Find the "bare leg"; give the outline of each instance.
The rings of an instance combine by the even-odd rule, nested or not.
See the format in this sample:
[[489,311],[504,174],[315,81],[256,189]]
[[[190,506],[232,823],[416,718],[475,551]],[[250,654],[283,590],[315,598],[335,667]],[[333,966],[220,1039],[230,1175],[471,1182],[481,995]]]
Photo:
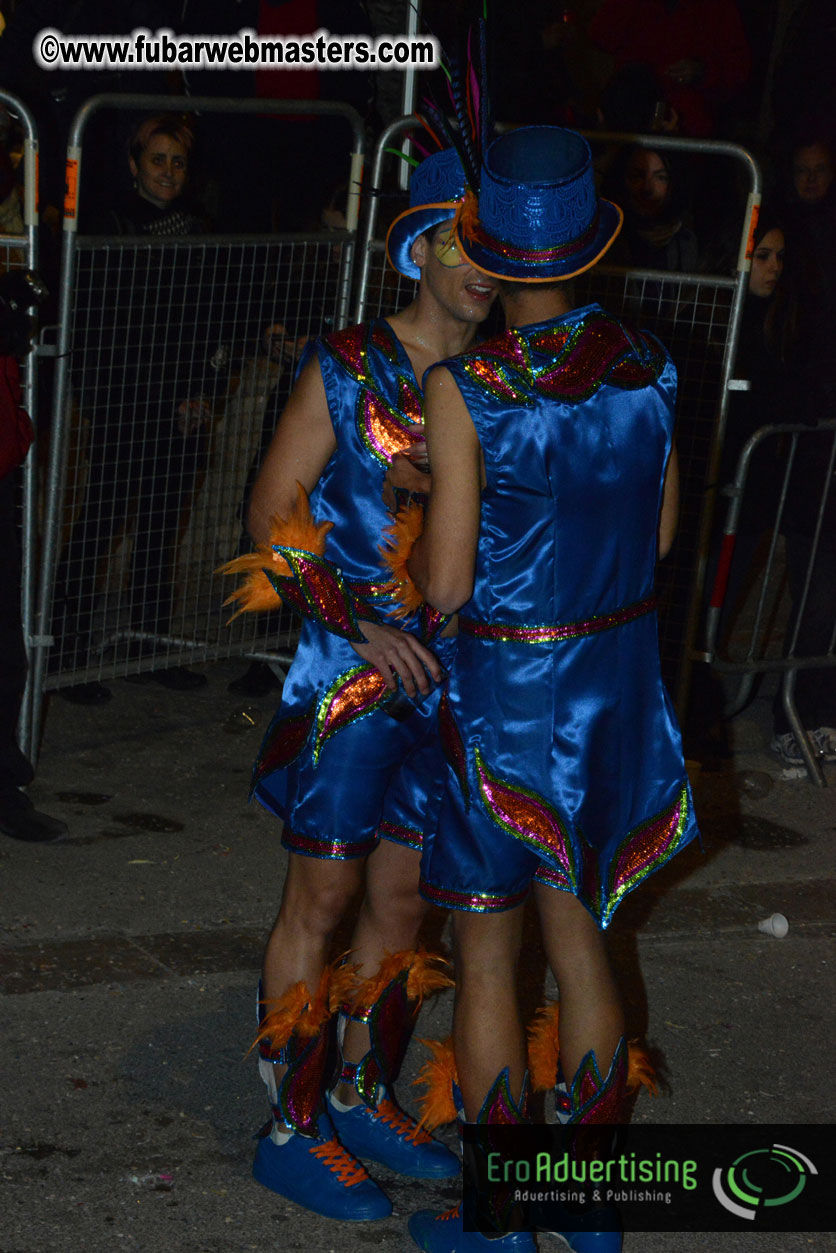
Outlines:
[[624,1030],[622,1007],[606,953],[603,936],[589,913],[572,894],[535,883],[534,895],[540,919],[544,946],[549,963],[558,985],[560,996],[559,1036],[561,1061],[566,1079],[570,1081],[585,1055],[592,1049],[604,1075]]
[[303,980],[314,993],[329,957],[329,947],[333,933],[360,885],[364,868],[364,859],[340,861],[306,857],[291,853],[280,909],[266,947],[263,965],[263,992],[265,1001],[277,1000],[293,983]]
[[454,1048],[466,1119],[474,1121],[496,1077],[507,1067],[514,1100],[519,1100],[526,1068],[524,1040],[516,994],[516,970],[524,912],[522,906],[515,909],[493,914],[457,912],[454,917],[454,940],[456,975],[456,997],[454,1013]]
[[[383,839],[367,861],[366,890],[351,944],[351,960],[358,968],[359,978],[364,979],[375,975],[386,955],[414,948],[426,907],[418,892],[420,852]],[[369,1031],[363,1023],[348,1021],[343,1042],[343,1055],[346,1061],[359,1062],[369,1049]],[[361,1098],[352,1084],[340,1083],[336,1089],[336,1097],[345,1104],[358,1104]]]

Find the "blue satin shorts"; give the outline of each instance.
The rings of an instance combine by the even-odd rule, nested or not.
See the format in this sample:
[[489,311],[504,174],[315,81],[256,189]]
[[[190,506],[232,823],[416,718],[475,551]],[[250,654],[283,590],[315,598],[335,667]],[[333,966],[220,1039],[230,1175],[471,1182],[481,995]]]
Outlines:
[[[283,692],[282,704],[267,733],[255,766],[253,795],[265,808],[284,820],[282,843],[288,850],[306,856],[339,860],[367,856],[383,838],[420,851],[429,794],[436,788],[446,769],[438,738],[438,708],[441,686],[417,703],[402,700],[398,718],[386,712],[386,703],[365,708],[358,687],[359,658],[345,641],[307,622]],[[444,668],[449,670],[456,641],[452,638],[436,640],[432,648]]]

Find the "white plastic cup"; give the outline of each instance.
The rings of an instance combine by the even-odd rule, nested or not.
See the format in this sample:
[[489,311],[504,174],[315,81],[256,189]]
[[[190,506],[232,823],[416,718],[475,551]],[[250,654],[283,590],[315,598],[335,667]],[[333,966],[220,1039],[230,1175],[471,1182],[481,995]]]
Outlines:
[[758,930],[763,933],[782,940],[787,934],[789,929],[789,925],[785,916],[780,913],[774,913],[767,918],[758,923]]

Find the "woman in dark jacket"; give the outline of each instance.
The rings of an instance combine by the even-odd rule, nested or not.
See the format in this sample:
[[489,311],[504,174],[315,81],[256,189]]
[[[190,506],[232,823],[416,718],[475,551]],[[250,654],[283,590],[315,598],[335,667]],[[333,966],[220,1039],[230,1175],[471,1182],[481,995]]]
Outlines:
[[[57,603],[64,613],[62,671],[88,663],[94,612],[99,602],[101,564],[116,537],[133,529],[129,592],[118,594],[120,607],[128,602],[128,627],[140,635],[134,651],[153,651],[154,637],[172,634],[174,567],[179,526],[206,458],[208,423],[217,382],[219,335],[213,334],[210,299],[201,250],[129,244],[78,251],[76,319],[85,329],[74,345],[73,374],[77,403],[90,428],[86,497],[60,566]],[[186,198],[193,134],[181,118],[166,115],[145,119],[131,138],[129,164],[134,189],[112,208],[81,221],[87,233],[159,237],[191,236],[204,228]],[[204,685],[205,677],[178,667],[153,670],[153,679],[179,691]],[[108,690],[96,682],[63,690],[65,696],[80,703],[98,703],[109,698]],[[67,656],[74,643],[77,657]]]

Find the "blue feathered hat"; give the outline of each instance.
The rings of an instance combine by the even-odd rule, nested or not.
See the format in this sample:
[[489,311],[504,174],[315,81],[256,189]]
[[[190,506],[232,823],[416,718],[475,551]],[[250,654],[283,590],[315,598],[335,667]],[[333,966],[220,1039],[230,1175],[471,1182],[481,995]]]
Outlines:
[[482,168],[478,201],[469,192],[457,223],[457,243],[464,259],[491,276],[529,282],[541,282],[568,279],[592,267],[606,253],[621,229],[623,214],[618,206],[597,196],[590,147],[584,138],[572,130],[550,126],[531,126],[512,130],[498,137],[489,147]]
[[386,248],[389,261],[398,272],[409,278],[420,279],[420,269],[411,258],[411,246],[422,233],[454,217],[465,193],[465,174],[458,153],[451,147],[430,154],[414,168],[410,181],[410,207],[399,215],[392,224],[387,235]]

